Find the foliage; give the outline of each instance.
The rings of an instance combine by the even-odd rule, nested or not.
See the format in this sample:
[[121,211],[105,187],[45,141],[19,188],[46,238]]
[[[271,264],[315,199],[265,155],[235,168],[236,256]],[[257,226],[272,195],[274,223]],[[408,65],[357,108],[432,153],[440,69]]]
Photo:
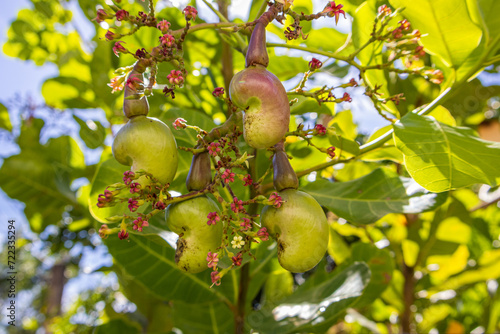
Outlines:
[[[315,268],[305,273],[290,273],[279,266],[276,242],[259,239],[254,228],[240,269],[227,255],[220,263],[222,280],[213,280],[209,270],[196,274],[181,272],[174,263],[176,235],[166,229],[162,210],[152,206],[159,202],[180,201],[181,197],[154,198],[136,210],[150,220],[142,232],[131,230],[133,215],[125,202],[99,209],[98,197],[110,185],[120,183],[127,168],[114,160],[109,146],[120,125],[127,120],[122,114],[123,100],[119,92],[112,93],[108,83],[129,73],[142,47],[151,55],[163,33],[153,25],[122,20],[118,26],[115,13],[122,8],[134,16],[141,11],[169,21],[173,36],[183,44],[180,51],[146,72],[144,95],[148,96],[151,115],[169,125],[180,149],[176,175],[164,193],[195,196],[184,186],[193,154],[205,150],[199,139],[237,112],[226,94],[220,98],[213,93],[218,86],[227,91],[230,77],[245,67],[244,55],[254,20],[266,11],[266,1],[252,0],[248,17],[231,21],[223,13],[229,2],[191,2],[200,14],[192,21],[181,10],[147,2],[88,0],[71,1],[95,27],[95,36],[88,42],[75,30],[75,19],[64,0],[32,0],[31,8],[22,9],[8,31],[8,40],[3,46],[4,54],[41,65],[52,63],[58,67],[59,75],[44,82],[41,92],[50,111],[23,114],[21,125],[15,128],[16,108],[3,101],[0,105],[0,132],[12,135],[20,153],[5,158],[0,169],[0,187],[10,197],[26,204],[24,212],[36,237],[30,243],[40,238],[55,263],[66,263],[73,278],[82,275],[78,245],[91,248],[101,243],[97,234],[103,223],[111,226],[105,244],[113,259],[113,267],[98,269],[118,279],[120,292],[106,290],[78,300],[61,316],[47,313],[45,292],[32,307],[44,316],[21,322],[25,332],[42,326],[55,332],[168,333],[176,328],[183,333],[223,333],[256,331],[264,333],[341,332],[429,332],[466,333],[478,328],[490,333],[500,330],[500,273],[499,144],[478,136],[487,124],[498,124],[498,87],[483,84],[485,71],[497,78],[500,61],[500,4],[494,0],[465,1],[347,0],[316,8],[307,0],[281,1],[276,1],[281,16],[267,27],[270,70],[286,85],[292,115],[285,145],[303,190],[320,202],[327,216],[330,236],[327,254]],[[273,191],[272,150],[254,150],[234,135],[235,150],[226,154],[239,161],[231,188],[219,187],[212,195],[227,212],[234,197],[247,200],[249,215],[260,228],[257,216]],[[68,117],[80,130],[72,136],[63,131],[47,134],[52,113]],[[107,20],[127,51],[119,51],[95,17],[97,8],[112,14]],[[361,132],[355,122],[369,113],[379,115],[386,126],[368,133]],[[137,307],[131,312],[116,312],[115,301],[124,296]],[[349,34],[337,31],[334,20],[353,22]],[[244,187],[242,178],[249,173],[259,188]],[[128,223],[130,235],[126,242],[115,235]],[[174,83],[167,76],[179,70],[185,84]],[[202,20],[209,11],[219,16],[220,24]],[[179,118],[185,119],[188,127],[175,131],[172,125]],[[41,282],[36,278],[19,286],[27,291]],[[27,267],[40,266],[33,258],[21,259]],[[75,321],[76,314],[86,314],[87,323]],[[315,56],[323,63],[315,68],[309,62]],[[223,183],[218,169],[215,185]],[[23,243],[18,252],[31,249]],[[88,156],[100,156],[94,163]]]

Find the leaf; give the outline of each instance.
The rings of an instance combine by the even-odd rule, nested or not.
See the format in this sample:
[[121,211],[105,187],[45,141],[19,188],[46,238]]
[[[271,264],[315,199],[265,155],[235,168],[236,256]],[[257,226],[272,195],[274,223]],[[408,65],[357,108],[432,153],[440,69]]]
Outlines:
[[6,106],[1,103],[0,104],[0,128],[2,128],[8,131],[12,131],[12,126],[7,108],[6,107]]
[[435,293],[445,290],[457,290],[465,286],[479,282],[483,282],[489,280],[497,280],[500,276],[500,266],[497,264],[500,259],[500,250],[496,249],[487,252],[480,258],[478,267],[473,270],[468,270],[449,278],[444,282],[434,286],[429,290],[430,296]]
[[103,145],[106,135],[106,131],[103,125],[98,121],[94,121],[90,120],[86,122],[74,115],[73,118],[76,120],[80,127],[79,133],[80,137],[85,143],[88,148],[93,149],[97,148]]
[[227,306],[222,303],[193,304],[191,301],[185,302],[176,301],[172,304],[174,305],[173,310],[174,326],[182,331],[183,334],[198,334],[231,333],[234,329],[234,316]]
[[390,284],[395,266],[391,255],[387,249],[378,249],[375,245],[366,243],[357,242],[352,248],[351,259],[350,263],[355,263],[356,261],[363,262],[369,266],[371,277],[369,283],[365,288],[362,295],[355,303],[355,307],[359,308],[363,306],[372,304],[385,290]]
[[413,113],[409,113],[393,126],[396,145],[403,153],[406,168],[415,181],[428,190],[435,192],[441,192],[470,185],[476,183],[486,183],[492,185],[497,185],[496,178],[500,177],[500,144],[479,139],[470,128],[452,127],[440,123],[431,117],[421,116]]
[[39,144],[39,134],[44,122],[35,118],[30,126],[23,124],[20,137],[18,141],[21,148],[21,153],[5,159],[0,170],[0,183],[3,190],[9,197],[26,203],[24,211],[30,223],[31,229],[35,232],[42,232],[47,225],[57,223],[62,219],[62,215],[68,205],[72,205],[75,215],[82,207],[77,201],[75,192],[70,188],[73,180],[82,176],[82,171],[85,166],[83,155],[77,144],[71,137],[65,136],[51,139],[44,145]]
[[402,0],[390,0],[391,5],[397,8],[405,7],[403,14],[411,23],[413,28],[418,29],[422,34],[421,42],[429,53],[438,55],[450,67],[458,68],[476,48],[479,44],[482,36],[482,31],[471,20],[467,8],[466,0],[442,0],[438,1],[424,0],[420,1]]
[[317,101],[307,97],[291,95],[290,98],[297,98],[298,102],[295,103],[291,106],[290,111],[292,115],[301,115],[307,113],[314,112],[318,114],[327,114],[331,116],[332,112],[329,107],[324,104],[319,105]]
[[90,84],[73,77],[55,77],[57,78],[52,78],[45,81],[42,86],[42,94],[45,100],[46,104],[57,109],[74,108],[82,109],[87,108],[93,108],[100,107],[95,102],[95,94]]
[[488,32],[488,36],[493,39],[500,34],[500,16],[496,14],[500,12],[500,2],[496,0],[478,0],[478,2],[484,22]]
[[337,265],[339,265],[343,263],[347,260],[351,258],[351,250],[349,246],[339,233],[337,232],[330,226],[329,231],[329,236],[328,253],[333,260],[334,260]]
[[196,144],[197,140],[197,134],[195,130],[189,129],[174,130],[172,123],[178,118],[182,118],[186,120],[188,125],[195,125],[206,131],[210,131],[215,125],[212,119],[204,113],[200,111],[191,109],[172,108],[162,114],[159,118],[161,120],[170,127],[177,141],[178,146],[186,145],[187,146],[192,146]]
[[132,233],[126,241],[120,240],[114,235],[105,240],[110,253],[118,264],[130,275],[131,275],[146,289],[154,295],[163,300],[182,301],[193,303],[208,302],[217,300],[229,302],[227,298],[216,288],[210,288],[211,282],[209,270],[199,274],[182,273],[177,267],[174,261],[175,251],[162,237],[152,234],[137,236]]
[[308,66],[308,62],[302,58],[289,56],[280,56],[270,55],[269,65],[267,69],[272,73],[278,77],[281,81],[285,81],[294,77],[301,73],[307,72],[309,68]]
[[321,204],[337,215],[352,223],[363,224],[370,224],[390,213],[418,213],[435,209],[441,205],[447,199],[447,194],[437,194],[428,192],[410,178],[401,177],[395,173],[385,168],[378,168],[369,174],[353,181],[332,183],[323,179],[308,184],[302,189],[310,194]]
[[[373,25],[377,15],[377,3],[373,0],[363,2],[353,15],[352,37],[354,48],[359,49],[371,39],[371,34],[373,30]],[[386,62],[382,55],[383,47],[383,43],[371,43],[359,52],[356,56],[363,66],[382,64]],[[365,74],[365,78],[366,84],[373,89],[377,86],[381,86],[378,92],[380,92],[384,98],[393,95],[389,92],[388,85],[388,81],[384,71],[376,70],[368,70]],[[397,108],[394,102],[390,101],[382,105],[387,111],[395,115],[399,113]]]
[[248,323],[254,329],[267,333],[291,333],[314,332],[325,333],[330,326],[334,323],[345,310],[353,304],[362,293],[370,278],[370,272],[366,264],[358,262],[350,266],[332,278],[312,288],[298,291],[286,298],[277,306],[249,314]]
[[135,322],[132,322],[124,317],[120,319],[114,319],[102,325],[95,327],[93,334],[118,334],[122,333],[137,334],[141,333],[142,329],[139,323]]
[[[107,186],[115,183],[122,182],[123,174],[125,171],[130,170],[130,167],[122,165],[112,158],[102,162],[98,167],[93,180],[92,181],[92,185],[88,199],[89,210],[93,218],[102,223],[109,223],[106,218],[117,215],[121,215],[129,212],[127,202],[117,204],[111,207],[97,208],[98,195],[103,193]],[[123,192],[128,191],[125,188]]]
[[335,29],[329,28],[312,29],[308,34],[308,38],[304,42],[307,46],[311,48],[315,48],[321,50],[325,50],[330,52],[338,49],[344,45],[347,39],[348,35],[342,33]]

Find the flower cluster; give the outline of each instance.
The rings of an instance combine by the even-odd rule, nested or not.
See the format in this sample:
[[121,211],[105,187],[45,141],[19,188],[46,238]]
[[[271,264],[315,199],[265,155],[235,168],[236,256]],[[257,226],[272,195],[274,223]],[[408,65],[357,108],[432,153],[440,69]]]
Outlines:
[[181,118],[177,118],[173,123],[173,125],[176,130],[183,129],[187,127],[187,121],[185,119]]
[[257,236],[263,241],[267,241],[269,238],[269,234],[266,227],[262,227],[264,228],[259,229],[257,233]]
[[235,197],[234,196],[233,201],[230,206],[231,206],[231,210],[236,214],[240,213],[241,212],[245,212],[245,210],[243,206],[243,201],[237,199],[239,198]]
[[232,182],[234,182],[235,173],[232,172],[231,169],[227,168],[222,174],[221,177],[226,184]]
[[196,9],[197,8],[195,8],[191,6],[188,6],[184,8],[183,12],[185,16],[186,20],[195,20],[198,13]]
[[245,186],[249,186],[253,184],[253,181],[250,174],[247,174],[247,175],[242,178],[244,179],[242,179],[244,183],[243,185]]
[[323,63],[317,59],[316,58],[312,58],[312,59],[309,63],[309,69],[312,71],[314,71],[322,67]]
[[107,189],[104,192],[104,194],[99,194],[98,196],[98,200],[97,207],[102,208],[108,206],[113,202],[114,202],[114,196],[119,193],[119,190],[111,191]]
[[345,19],[346,17],[345,11],[341,9],[344,6],[340,4],[336,6],[335,1],[330,1],[326,6],[322,12],[322,13],[326,13],[328,17],[335,17],[335,23],[338,24],[339,17],[342,13]]
[[161,35],[160,40],[161,44],[168,47],[172,47],[174,45],[175,41],[175,37],[169,34],[166,34],[162,36]]
[[225,89],[221,87],[217,87],[217,89],[216,87],[212,93],[213,96],[218,98],[223,96],[225,92],[224,90]]
[[172,70],[170,74],[168,75],[167,76],[168,81],[169,79],[170,84],[175,85],[180,85],[184,82],[184,78],[181,71],[177,70]]
[[149,225],[148,221],[143,219],[142,217],[139,217],[133,221],[133,229],[138,231],[141,232],[142,232],[143,228],[149,226]]
[[284,201],[280,195],[276,192],[274,192],[270,195],[269,200],[275,208],[280,208],[284,202]]
[[327,129],[321,124],[316,124],[314,130],[313,134],[320,136],[326,135],[327,131]]
[[242,253],[240,252],[238,253],[237,254],[237,255],[232,257],[231,259],[233,263],[234,266],[241,266],[243,257],[242,258]]
[[208,150],[209,154],[215,157],[216,156],[221,152],[220,143],[216,142],[213,142],[208,145]]
[[327,153],[330,158],[333,159],[335,156],[335,147],[331,146],[333,147],[330,147],[328,148],[326,153]]
[[207,224],[210,225],[216,225],[216,223],[220,221],[220,218],[217,212],[210,212],[207,217],[208,219]]
[[165,34],[168,30],[170,27],[171,23],[165,20],[161,20],[157,25],[157,28],[163,33]]
[[247,231],[252,228],[252,221],[248,218],[243,218],[241,223],[240,224],[241,230],[243,231]]

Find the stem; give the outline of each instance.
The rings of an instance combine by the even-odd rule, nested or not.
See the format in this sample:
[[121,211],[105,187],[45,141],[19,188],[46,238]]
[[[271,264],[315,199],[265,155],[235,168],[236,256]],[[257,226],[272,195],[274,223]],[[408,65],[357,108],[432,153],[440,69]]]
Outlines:
[[[246,263],[241,269],[240,274],[240,282],[238,295],[238,299],[234,315],[235,327],[235,334],[244,334],[245,318],[246,303],[248,288],[250,281],[250,264]],[[249,160],[249,171],[252,179],[257,179],[257,172],[256,165],[258,150],[255,148],[253,154],[254,158]],[[258,203],[251,203],[249,206],[248,213],[251,215],[255,215],[257,211],[258,207]],[[250,197],[253,198],[257,196],[257,192],[252,186],[250,192]]]
[[404,310],[401,316],[401,326],[403,334],[407,334],[411,333],[412,314],[411,307],[414,302],[414,290],[415,286],[414,271],[414,267],[409,267],[405,264],[403,264],[403,271],[404,279],[403,288],[403,292]]
[[238,130],[242,130],[242,122],[243,116],[241,111],[239,111],[234,113],[227,119],[225,123],[218,127],[212,129],[203,139],[206,142],[211,142],[233,131]]
[[[218,10],[210,3],[206,0],[202,0],[219,18],[221,22],[229,22],[227,18]],[[241,49],[244,50],[246,46],[246,42],[243,39],[240,34],[236,32],[235,34],[235,38],[236,38]]]
[[362,69],[362,66],[358,64],[354,61],[346,57],[340,56],[333,52],[330,52],[312,48],[308,47],[304,47],[296,45],[276,43],[266,43],[267,47],[280,47],[299,50],[326,56],[327,57],[346,62],[354,66],[360,70]]
[[[229,91],[229,85],[231,81],[233,74],[233,59],[232,50],[229,44],[222,40],[222,53],[221,57],[222,65],[222,73],[224,80],[224,87],[227,92]],[[222,15],[227,19],[228,13],[228,0],[218,0],[218,4]],[[222,32],[220,32],[226,34],[228,33]],[[230,111],[228,109],[228,114]]]
[[[359,155],[366,153],[375,149],[381,146],[391,138],[394,130],[390,129],[385,133],[381,136],[365,144],[360,146],[360,151]],[[429,104],[423,109],[416,113],[419,115],[425,115],[429,113],[433,110],[439,105],[443,103],[451,97],[451,93],[449,96],[448,94],[451,90],[451,88],[448,88]],[[394,123],[397,124],[399,120]]]
[[240,280],[238,297],[238,301],[236,306],[235,321],[235,334],[244,334],[245,316],[246,298],[248,290],[249,280],[249,263],[247,263],[241,268],[240,275]]

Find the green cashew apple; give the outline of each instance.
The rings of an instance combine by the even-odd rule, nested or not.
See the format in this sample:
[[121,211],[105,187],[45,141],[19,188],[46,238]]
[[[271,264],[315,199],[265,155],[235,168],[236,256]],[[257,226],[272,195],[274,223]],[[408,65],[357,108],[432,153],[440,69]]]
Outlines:
[[205,196],[201,196],[181,202],[170,204],[166,210],[166,223],[169,229],[179,235],[175,257],[175,261],[178,267],[183,271],[191,273],[198,273],[208,268],[206,259],[208,252],[215,252],[222,242],[222,223],[218,222],[214,225],[207,225],[208,213],[215,212],[220,216],[220,212],[216,202]]
[[266,227],[270,235],[278,241],[278,258],[281,265],[284,269],[296,273],[304,272],[313,268],[319,263],[326,253],[329,240],[329,229],[326,217],[321,207],[313,197],[303,192],[293,189],[287,189],[278,193],[285,202],[278,208],[271,206],[265,206],[262,211],[261,216],[261,220],[262,226]]
[[244,138],[248,145],[254,148],[268,148],[279,142],[288,130],[290,115],[290,107],[286,91],[279,79],[266,69],[269,61],[265,44],[265,25],[259,21],[253,30],[246,57],[246,68],[235,75],[230,83],[229,92],[232,102],[238,107],[244,110],[243,131]]
[[[178,163],[178,158],[176,142],[169,127],[160,120],[140,115],[130,118],[128,122],[120,129],[115,138],[112,147],[112,151],[115,158],[119,163],[126,165],[131,166],[132,171],[143,170],[151,174],[163,184],[171,182],[175,176]],[[144,175],[137,180],[142,186],[146,185],[149,181]]]

